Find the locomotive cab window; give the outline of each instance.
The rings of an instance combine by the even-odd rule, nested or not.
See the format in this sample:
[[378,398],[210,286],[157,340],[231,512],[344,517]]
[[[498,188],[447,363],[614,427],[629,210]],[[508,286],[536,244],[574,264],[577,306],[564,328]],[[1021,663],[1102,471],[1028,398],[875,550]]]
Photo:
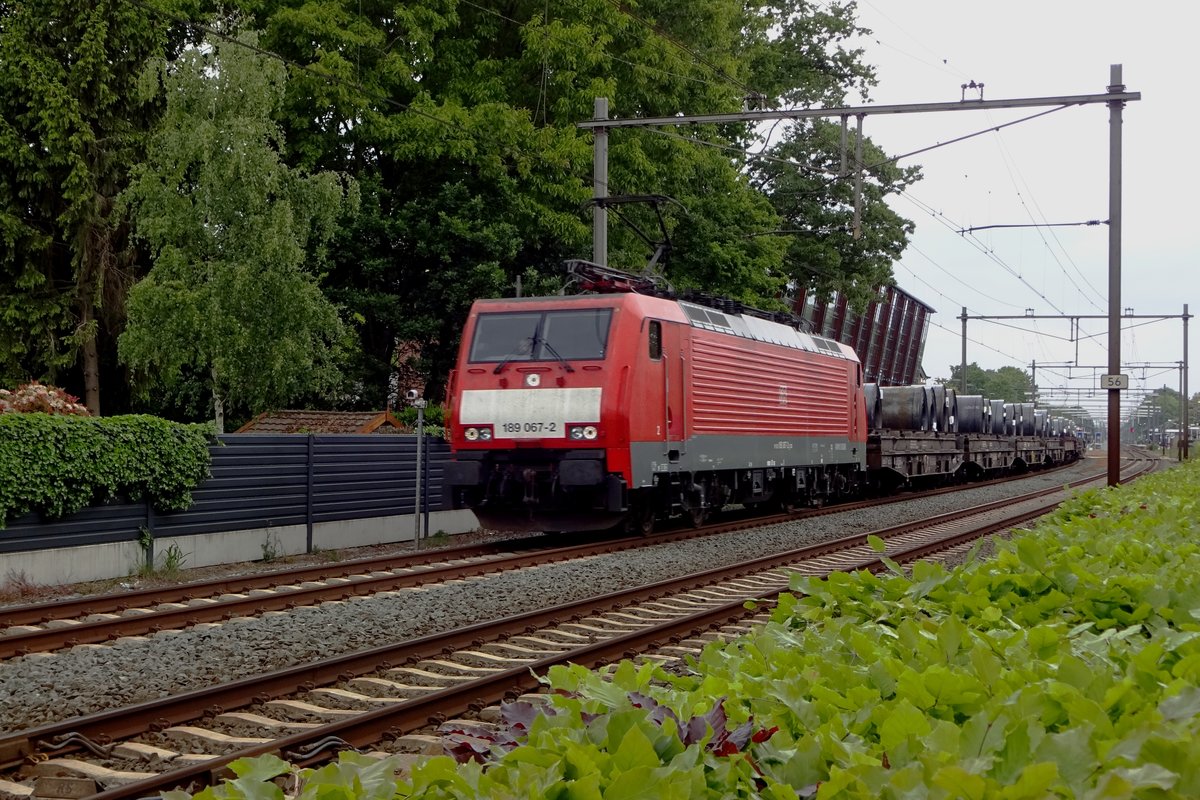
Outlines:
[[610,308],[484,313],[478,316],[469,356],[471,362],[491,362],[601,360],[605,358],[612,312]]
[[655,321],[650,321],[648,328],[649,357],[653,360],[660,360],[662,356],[662,337],[661,322]]

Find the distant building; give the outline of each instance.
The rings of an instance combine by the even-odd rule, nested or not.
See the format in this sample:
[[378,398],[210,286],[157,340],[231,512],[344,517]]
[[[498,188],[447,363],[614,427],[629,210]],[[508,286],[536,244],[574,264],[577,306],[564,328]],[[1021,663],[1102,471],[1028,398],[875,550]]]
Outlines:
[[931,314],[936,310],[897,287],[886,287],[880,291],[880,299],[871,302],[863,315],[857,314],[848,307],[846,298],[835,292],[828,302],[820,302],[812,293],[802,293],[796,298],[795,312],[806,321],[814,333],[837,340],[854,348],[863,366],[865,381],[888,385],[907,385],[923,382],[925,375],[921,363]]

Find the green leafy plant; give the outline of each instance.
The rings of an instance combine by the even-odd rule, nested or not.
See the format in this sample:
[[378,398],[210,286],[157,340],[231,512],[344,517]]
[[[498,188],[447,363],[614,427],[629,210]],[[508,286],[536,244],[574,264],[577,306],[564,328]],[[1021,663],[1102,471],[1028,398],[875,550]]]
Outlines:
[[93,504],[117,500],[148,501],[158,510],[178,510],[191,505],[191,490],[210,474],[209,425],[182,425],[153,417],[138,415],[98,418],[30,413],[0,414],[0,528],[9,517],[33,511],[54,519]]
[[155,559],[154,552],[154,545],[155,539],[151,530],[145,526],[140,526],[139,530],[138,543],[143,553],[143,560],[137,572],[142,575],[147,575],[153,572]]
[[[424,430],[427,435],[440,435],[444,427],[444,409],[442,405],[431,404],[424,409]],[[406,406],[393,414],[407,429],[415,431],[417,422],[418,410],[411,406]]]
[[281,554],[279,538],[274,535],[268,535],[261,544],[262,561],[266,563],[270,563],[278,559]]
[[160,569],[164,575],[169,577],[177,575],[184,566],[188,557],[177,543],[172,543],[160,557],[161,565]]

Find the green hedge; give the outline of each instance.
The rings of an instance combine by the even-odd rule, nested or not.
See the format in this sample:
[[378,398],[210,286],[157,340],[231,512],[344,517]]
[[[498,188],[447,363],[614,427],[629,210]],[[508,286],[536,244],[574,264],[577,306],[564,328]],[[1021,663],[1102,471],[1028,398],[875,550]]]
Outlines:
[[[624,662],[599,673],[576,667],[555,668],[548,677],[550,713],[514,704],[505,709],[506,730],[464,730],[449,737],[456,758],[433,758],[396,783],[393,761],[376,763],[352,754],[319,770],[300,770],[298,798],[522,798],[598,800],[653,798],[895,799],[1200,798],[1200,464],[1193,463],[1116,490],[1086,491],[1032,531],[997,544],[997,556],[951,570],[925,563],[879,576],[863,573],[793,581],[798,594],[783,595],[768,624],[727,645],[711,644],[683,670]],[[240,779],[203,793],[206,798],[282,798],[281,790],[263,780],[294,769],[275,758],[236,764]]]
[[178,510],[191,505],[191,490],[209,475],[211,426],[205,425],[184,425],[149,416],[138,415],[98,418],[30,413],[0,414],[0,529],[12,517],[33,511],[53,519],[111,499],[148,500],[159,510]]

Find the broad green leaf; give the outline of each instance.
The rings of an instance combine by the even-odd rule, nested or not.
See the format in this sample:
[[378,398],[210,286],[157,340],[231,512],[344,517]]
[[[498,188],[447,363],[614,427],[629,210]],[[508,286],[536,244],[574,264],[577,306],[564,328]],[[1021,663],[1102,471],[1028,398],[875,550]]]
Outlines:
[[1164,719],[1170,721],[1191,719],[1200,713],[1200,687],[1186,687],[1176,694],[1166,698],[1159,703],[1158,708]]
[[1068,784],[1075,787],[1082,786],[1087,779],[1095,773],[1099,765],[1090,743],[1094,730],[1090,725],[1081,725],[1061,732],[1052,733],[1044,738],[1036,749],[1034,755],[1037,760],[1057,763],[1059,773]]
[[986,797],[987,782],[983,777],[971,773],[959,766],[952,765],[939,768],[933,776],[932,781],[933,785],[948,792],[951,797],[962,798],[962,800],[982,800]]
[[291,768],[289,763],[271,753],[253,758],[241,758],[230,763],[229,767],[238,777],[251,781],[268,781],[280,775],[286,774]]
[[885,717],[880,727],[880,743],[884,750],[888,750],[898,745],[910,736],[922,737],[928,734],[931,729],[930,723],[923,712],[906,699],[902,699],[885,712]]
[[565,800],[603,800],[603,795],[600,788],[600,778],[598,774],[592,773],[582,778],[565,782]]
[[1115,773],[1125,779],[1133,789],[1155,788],[1165,790],[1169,790],[1175,785],[1179,778],[1178,774],[1158,764],[1149,763],[1133,768],[1122,768],[1115,770]]
[[610,782],[603,792],[603,800],[654,800],[663,796],[662,781],[656,777],[654,769],[646,766],[640,766],[620,773]]
[[[653,768],[661,764],[652,742],[638,726],[634,725],[626,730],[613,753],[614,765],[619,769],[626,772],[639,767]],[[609,747],[614,744],[610,738]]]
[[1048,791],[1059,779],[1057,765],[1049,762],[1043,762],[1035,764],[1031,764],[1023,770],[1015,784],[1002,788],[1000,795],[1007,800],[1039,800],[1045,797]]

